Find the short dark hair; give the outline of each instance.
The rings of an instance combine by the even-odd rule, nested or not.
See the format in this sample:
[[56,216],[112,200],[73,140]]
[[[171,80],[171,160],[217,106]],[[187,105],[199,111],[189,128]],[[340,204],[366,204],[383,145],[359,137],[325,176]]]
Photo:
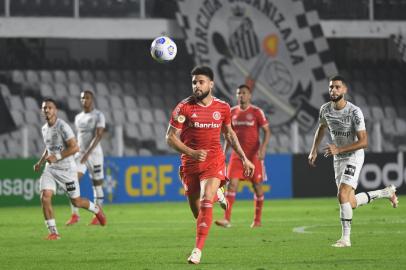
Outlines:
[[336,74],[338,75],[331,76],[329,79],[329,81],[341,81],[344,85],[348,86],[348,84],[346,80],[343,76]]
[[83,93],[89,93],[93,98],[94,96],[94,91],[89,89],[86,89],[81,92]]
[[251,93],[251,89],[248,85],[244,84],[240,84],[242,85],[239,85],[237,89],[245,88],[249,90]]
[[215,80],[214,79],[214,75],[213,71],[210,67],[206,66],[195,66],[191,72],[191,74],[192,76],[197,75],[204,75],[210,78],[211,81]]
[[45,97],[42,102],[42,103],[46,102],[50,102],[54,104],[56,108],[57,106],[58,108],[57,103],[53,98],[49,97]]

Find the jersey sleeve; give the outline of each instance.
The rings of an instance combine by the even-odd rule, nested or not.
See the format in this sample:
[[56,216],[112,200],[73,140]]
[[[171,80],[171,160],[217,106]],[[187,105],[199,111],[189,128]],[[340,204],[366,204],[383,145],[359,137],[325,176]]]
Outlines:
[[105,117],[103,113],[101,112],[99,112],[98,115],[96,125],[97,128],[105,128],[106,123],[105,122]]
[[256,113],[258,125],[260,127],[264,126],[269,124],[269,123],[266,117],[264,112],[262,111],[264,110],[258,109],[257,109]]
[[169,123],[172,126],[177,129],[182,129],[184,124],[186,120],[186,109],[185,104],[181,103],[176,106],[171,115],[171,117]]
[[69,125],[65,122],[62,122],[60,126],[60,130],[62,137],[63,140],[66,141],[71,140],[69,139],[75,138],[74,132],[73,131]]
[[228,125],[231,124],[231,109],[229,105],[227,103],[225,106],[224,115],[224,119],[223,121],[224,125]]
[[353,112],[352,119],[352,120],[354,124],[355,130],[358,131],[364,130],[366,129],[365,124],[365,122],[363,114],[360,108],[357,107]]
[[326,107],[322,106],[320,109],[319,114],[319,124],[326,126],[327,126],[327,122],[324,116],[324,108]]

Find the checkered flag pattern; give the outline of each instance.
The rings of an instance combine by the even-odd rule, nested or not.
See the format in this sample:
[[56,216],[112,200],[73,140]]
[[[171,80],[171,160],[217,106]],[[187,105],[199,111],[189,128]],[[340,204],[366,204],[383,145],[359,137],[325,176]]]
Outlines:
[[393,34],[390,36],[392,40],[396,46],[400,54],[402,61],[406,62],[406,42],[405,35],[402,35],[402,33],[397,33],[399,34]]
[[293,5],[297,24],[302,33],[302,37],[304,37],[304,41],[302,44],[309,62],[312,64],[309,67],[316,82],[322,82],[321,87],[325,87],[325,80],[329,77],[337,73],[337,69],[332,55],[322,29],[317,11],[306,9],[302,2],[293,0]]

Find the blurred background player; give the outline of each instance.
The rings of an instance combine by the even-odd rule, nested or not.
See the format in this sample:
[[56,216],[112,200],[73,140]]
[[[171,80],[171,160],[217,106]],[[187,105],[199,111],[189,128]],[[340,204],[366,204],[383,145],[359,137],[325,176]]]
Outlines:
[[[242,162],[236,153],[232,151],[227,171],[227,176],[232,180],[228,183],[226,197],[229,204],[223,220],[214,221],[216,225],[226,227],[231,227],[231,215],[232,207],[236,197],[239,181],[246,179],[252,182],[254,192],[254,207],[255,211],[254,220],[251,226],[252,228],[261,226],[261,217],[264,199],[264,193],[262,187],[262,183],[266,176],[263,162],[271,134],[268,122],[263,111],[259,108],[251,104],[252,97],[251,90],[248,85],[240,85],[237,89],[236,93],[238,105],[231,108],[231,114],[232,126],[237,136],[243,150],[247,157],[255,166],[254,175],[248,179],[244,175],[244,170]],[[260,128],[263,132],[262,143],[260,141]],[[225,154],[230,146],[226,141],[225,150]]]
[[57,118],[57,110],[56,103],[53,99],[47,98],[42,103],[42,111],[47,122],[42,128],[42,134],[46,147],[39,161],[34,166],[34,171],[38,172],[44,163],[47,162],[40,179],[41,201],[46,225],[49,231],[48,240],[58,240],[60,237],[57,230],[52,205],[52,197],[56,190],[56,183],[68,194],[72,204],[76,207],[84,208],[95,214],[101,225],[105,225],[106,220],[101,208],[85,198],[80,197],[80,188],[77,175],[76,164],[73,156],[79,149],[73,132],[69,125],[64,121]]
[[329,84],[329,93],[331,101],[321,106],[319,118],[319,126],[315,134],[313,144],[308,158],[310,166],[314,167],[319,145],[324,135],[326,127],[329,130],[333,143],[325,145],[324,152],[324,157],[334,156],[334,163],[335,179],[338,190],[338,198],[340,205],[340,215],[342,227],[342,237],[331,246],[335,247],[350,247],[351,243],[350,238],[353,209],[369,203],[378,198],[389,198],[392,206],[396,208],[398,204],[398,199],[395,193],[397,189],[392,185],[380,190],[359,193],[355,195],[355,191],[358,184],[358,179],[364,160],[364,150],[368,145],[368,138],[363,115],[361,109],[345,99],[348,88],[344,77],[338,75],[331,78]]
[[197,230],[195,247],[188,259],[189,263],[196,264],[200,262],[202,250],[212,222],[212,209],[216,194],[219,188],[226,181],[225,164],[225,156],[221,146],[220,137],[221,132],[239,156],[243,163],[244,173],[251,176],[254,171],[254,166],[246,157],[231,126],[230,107],[227,103],[212,96],[212,90],[214,86],[213,72],[208,66],[198,66],[191,71],[193,94],[179,103],[173,111],[166,136],[168,145],[182,154],[181,159],[180,175],[182,180],[192,213],[197,220],[196,224]]
[[[104,173],[103,169],[104,159],[103,151],[100,143],[105,129],[105,118],[102,112],[94,108],[94,93],[90,90],[86,90],[81,93],[80,98],[83,110],[83,111],[76,115],[75,120],[75,125],[77,133],[78,142],[80,150],[76,155],[75,158],[78,170],[78,178],[81,179],[88,169],[89,175],[92,180],[94,200],[95,205],[96,204],[102,207],[104,198],[103,185]],[[78,222],[80,218],[78,208],[71,204],[72,214],[66,225],[72,225]],[[96,216],[91,219],[90,225],[100,225],[98,218]]]

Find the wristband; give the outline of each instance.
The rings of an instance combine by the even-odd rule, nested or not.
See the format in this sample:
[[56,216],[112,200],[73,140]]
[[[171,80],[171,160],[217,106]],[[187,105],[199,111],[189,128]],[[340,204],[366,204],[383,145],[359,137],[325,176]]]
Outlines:
[[62,157],[61,153],[57,153],[56,155],[55,153],[55,156],[57,160],[58,161],[62,159]]

